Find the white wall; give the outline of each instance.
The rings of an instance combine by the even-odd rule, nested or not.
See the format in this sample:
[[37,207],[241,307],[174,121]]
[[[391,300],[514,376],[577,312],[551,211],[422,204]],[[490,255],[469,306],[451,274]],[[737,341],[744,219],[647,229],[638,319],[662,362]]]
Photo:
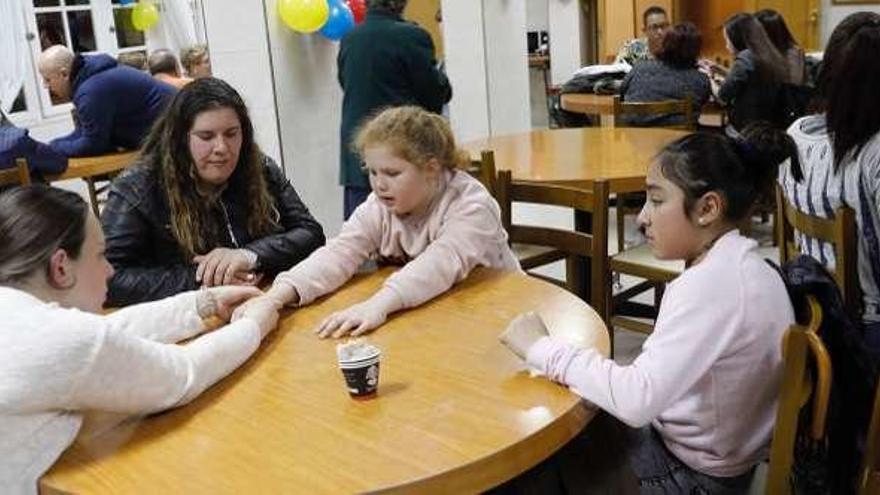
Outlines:
[[550,43],[551,77],[551,84],[560,85],[570,79],[575,70],[580,68],[583,60],[582,51],[582,38],[583,26],[580,3],[578,0],[549,0],[549,21]]
[[547,31],[549,28],[548,0],[526,0],[526,27],[527,31]]
[[824,48],[831,34],[836,26],[846,17],[852,13],[860,11],[870,11],[880,13],[880,6],[862,5],[853,5],[849,6],[837,5],[833,5],[830,0],[822,0],[822,15],[820,32],[821,46]]
[[466,141],[491,135],[525,131],[530,128],[529,88],[526,48],[526,0],[510,0],[503,2],[495,0],[469,1],[443,0],[445,53],[447,73],[453,87],[453,98],[450,104],[451,124],[458,140]]

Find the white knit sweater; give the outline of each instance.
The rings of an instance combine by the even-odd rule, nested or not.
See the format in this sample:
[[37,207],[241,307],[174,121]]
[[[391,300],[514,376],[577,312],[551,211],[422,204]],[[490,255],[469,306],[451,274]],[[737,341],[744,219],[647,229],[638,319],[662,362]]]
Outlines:
[[239,366],[258,348],[261,336],[258,323],[246,318],[199,337],[184,345],[174,344],[205,331],[197,312],[195,291],[156,302],[129,307],[107,316],[91,314],[41,301],[28,293],[0,286],[0,486],[0,493],[35,493],[38,479],[73,441],[82,423],[81,411],[101,411],[130,414],[151,413],[186,403]]

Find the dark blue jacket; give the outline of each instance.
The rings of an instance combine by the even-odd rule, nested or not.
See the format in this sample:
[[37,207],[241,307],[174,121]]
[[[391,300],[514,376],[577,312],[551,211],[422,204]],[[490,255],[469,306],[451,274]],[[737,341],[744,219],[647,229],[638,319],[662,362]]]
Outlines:
[[72,99],[76,114],[74,131],[68,135],[54,140],[49,144],[54,150],[68,157],[95,155],[115,151],[119,148],[128,149],[137,149],[148,132],[153,122],[161,113],[176,91],[173,87],[161,82],[138,70],[117,63],[113,58],[105,54],[76,56],[71,72],[72,86]]
[[39,179],[43,174],[57,174],[63,172],[67,166],[67,158],[54,151],[48,146],[30,137],[27,130],[10,125],[2,124],[0,128],[0,169],[15,167],[15,158],[26,158],[31,175]]

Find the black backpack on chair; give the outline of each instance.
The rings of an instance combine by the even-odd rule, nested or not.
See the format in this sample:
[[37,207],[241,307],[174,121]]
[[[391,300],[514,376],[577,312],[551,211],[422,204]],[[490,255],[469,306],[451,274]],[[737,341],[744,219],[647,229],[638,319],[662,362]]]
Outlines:
[[[855,493],[855,485],[870,417],[879,363],[873,359],[863,341],[861,322],[851,321],[839,289],[831,276],[820,262],[806,255],[801,255],[779,267],[768,261],[782,276],[797,316],[806,312],[806,295],[813,295],[822,307],[823,317],[819,334],[831,357],[832,369],[832,381],[824,445],[814,445],[799,430],[795,448],[795,462],[792,468],[792,485],[796,494],[844,494]],[[809,419],[802,416],[799,425],[810,424]]]

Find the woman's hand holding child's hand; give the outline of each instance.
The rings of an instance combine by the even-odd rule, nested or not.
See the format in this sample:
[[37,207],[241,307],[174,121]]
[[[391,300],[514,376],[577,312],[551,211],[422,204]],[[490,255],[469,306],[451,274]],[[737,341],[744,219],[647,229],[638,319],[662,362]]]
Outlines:
[[499,336],[499,340],[520,358],[525,360],[529,349],[539,340],[543,337],[549,336],[549,333],[543,321],[537,313],[532,312],[528,312],[519,315],[511,321],[503,333]]
[[200,316],[204,318],[216,316],[228,322],[232,316],[233,311],[237,307],[249,299],[262,295],[261,291],[254,287],[225,286],[221,286],[202,291],[198,294],[197,304]]
[[[279,316],[279,312],[283,305],[274,298],[264,294],[257,297],[253,298],[238,307],[232,315],[232,322],[236,321],[242,318],[249,318],[255,321],[259,325],[261,332],[263,338],[276,327]],[[259,290],[258,293],[262,294]]]

